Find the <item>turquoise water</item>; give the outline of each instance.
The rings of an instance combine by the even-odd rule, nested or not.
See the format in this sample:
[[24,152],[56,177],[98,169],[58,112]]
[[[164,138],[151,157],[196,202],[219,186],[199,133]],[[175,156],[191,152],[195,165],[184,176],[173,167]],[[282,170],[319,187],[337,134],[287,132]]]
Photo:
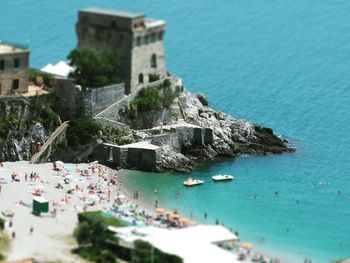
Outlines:
[[[275,132],[287,136],[298,150],[295,154],[261,157],[243,157],[232,160],[223,160],[190,175],[208,181],[201,187],[186,190],[181,186],[184,176],[133,173],[125,179],[125,184],[131,184],[152,202],[156,197],[162,206],[178,209],[187,216],[192,211],[196,220],[203,220],[203,213],[208,212],[208,222],[213,222],[217,218],[227,226],[238,229],[243,240],[249,240],[260,250],[286,258],[293,262],[301,262],[306,257],[312,258],[314,262],[327,262],[331,259],[350,257],[350,141],[349,137],[350,119],[348,115],[350,110],[350,1],[302,0],[268,1],[224,0],[220,1],[200,0],[134,1],[130,0],[118,1],[96,0],[62,1],[13,0],[0,2],[0,39],[29,43],[32,52],[31,62],[36,68],[63,59],[76,44],[74,29],[78,9],[91,6],[109,7],[146,13],[151,17],[167,20],[166,53],[169,70],[184,78],[184,83],[193,91],[201,91],[207,95],[212,107],[229,113],[239,118],[243,118],[274,128]],[[215,184],[210,181],[210,175],[229,172],[237,178],[231,183]],[[158,197],[152,194],[154,187],[160,187]],[[178,198],[173,198],[176,191],[181,193]],[[263,236],[267,240],[263,243],[259,242]],[[256,195],[258,199],[251,199],[250,195]],[[274,194],[275,190],[279,192],[278,198]],[[320,185],[319,181],[330,183]],[[337,190],[343,191],[337,196]]]

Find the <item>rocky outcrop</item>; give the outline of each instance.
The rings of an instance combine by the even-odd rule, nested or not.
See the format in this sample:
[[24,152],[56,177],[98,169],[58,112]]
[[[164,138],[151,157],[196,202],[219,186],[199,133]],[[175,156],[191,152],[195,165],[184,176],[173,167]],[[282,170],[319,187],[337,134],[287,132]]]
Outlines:
[[[191,170],[194,162],[190,159],[200,159],[211,160],[218,156],[229,156],[233,157],[243,154],[263,155],[270,154],[279,154],[285,152],[293,152],[296,150],[288,147],[287,141],[276,136],[271,128],[267,128],[244,120],[239,120],[222,112],[218,112],[207,106],[208,104],[203,95],[194,95],[186,91],[181,94],[179,99],[185,118],[187,122],[204,128],[208,128],[212,129],[213,139],[211,144],[193,145],[192,141],[188,140],[188,136],[181,136],[180,140],[182,147],[180,153],[169,146],[162,148],[163,163],[161,165],[165,169],[169,169],[177,171],[187,171]],[[178,128],[177,132],[183,135],[183,128]]]
[[56,121],[48,121],[43,124],[43,112],[40,112],[30,105],[20,100],[9,101],[3,100],[0,103],[0,115],[0,160],[5,161],[29,160],[30,158],[46,140],[50,134],[56,127]]

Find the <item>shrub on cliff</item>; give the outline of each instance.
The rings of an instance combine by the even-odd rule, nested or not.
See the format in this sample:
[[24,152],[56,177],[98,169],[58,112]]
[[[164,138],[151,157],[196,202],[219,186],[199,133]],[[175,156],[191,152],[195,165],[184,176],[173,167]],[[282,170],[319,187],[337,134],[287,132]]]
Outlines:
[[183,262],[182,258],[179,257],[175,255],[165,253],[162,251],[154,247],[149,243],[141,240],[136,240],[135,242],[134,240],[135,250],[133,254],[131,262],[134,263],[152,263],[150,262],[159,263],[165,262],[172,263],[181,263]]
[[165,79],[163,83],[157,86],[153,87],[147,87],[142,89],[134,100],[130,103],[131,117],[133,118],[137,118],[137,112],[144,112],[153,110],[157,110],[170,107],[170,106],[174,100],[180,93],[179,89],[176,88],[175,91],[171,86],[171,82],[169,79]]
[[92,142],[96,136],[97,136],[100,129],[98,124],[93,120],[89,119],[73,119],[72,122],[71,120],[67,129],[67,141],[68,145],[74,148],[75,148],[80,145],[84,145]]
[[117,53],[115,51],[109,50],[102,52],[97,52],[90,49],[73,49],[67,58],[70,60],[70,65],[76,69],[69,76],[76,79],[76,83],[82,85],[84,88],[89,87],[95,88],[96,87],[100,87],[116,83],[120,81],[118,76],[120,75],[120,64]]

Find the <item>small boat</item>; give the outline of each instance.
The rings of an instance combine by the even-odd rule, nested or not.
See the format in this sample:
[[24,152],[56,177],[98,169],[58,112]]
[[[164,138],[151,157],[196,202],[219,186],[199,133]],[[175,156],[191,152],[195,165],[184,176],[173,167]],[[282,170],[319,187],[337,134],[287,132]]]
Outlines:
[[196,179],[192,179],[191,177],[189,178],[185,181],[182,183],[186,186],[192,186],[199,185],[204,183],[204,181]]
[[220,181],[233,180],[234,178],[233,176],[229,175],[215,175],[217,176],[212,176],[212,179],[215,181]]

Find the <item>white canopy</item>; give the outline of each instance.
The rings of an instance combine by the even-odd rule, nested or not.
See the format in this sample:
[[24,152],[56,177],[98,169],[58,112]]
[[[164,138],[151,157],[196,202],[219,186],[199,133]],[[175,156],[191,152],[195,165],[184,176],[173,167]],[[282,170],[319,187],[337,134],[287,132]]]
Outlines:
[[62,77],[68,77],[69,73],[73,71],[74,69],[70,66],[69,66],[67,62],[61,61],[54,65],[50,63],[41,69],[41,71],[56,75]]

